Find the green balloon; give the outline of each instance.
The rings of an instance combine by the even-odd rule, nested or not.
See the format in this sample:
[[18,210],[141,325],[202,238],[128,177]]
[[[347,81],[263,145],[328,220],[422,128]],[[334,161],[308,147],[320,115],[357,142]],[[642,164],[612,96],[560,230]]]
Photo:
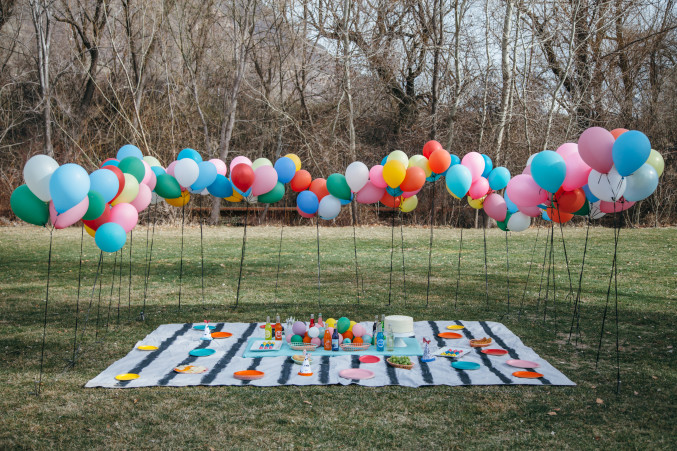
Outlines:
[[344,175],[336,173],[330,175],[327,179],[326,185],[328,190],[330,194],[339,199],[346,200],[351,200],[351,190],[348,184]]
[[134,157],[129,156],[125,158],[119,162],[118,167],[123,173],[127,173],[132,175],[138,180],[139,184],[143,179],[145,175],[145,167],[141,159]]
[[106,204],[102,195],[95,191],[89,191],[88,195],[89,201],[89,206],[87,211],[82,219],[85,220],[94,220],[99,218],[103,213],[106,207]]
[[586,200],[584,205],[577,211],[573,214],[575,215],[580,216],[587,216],[590,212],[590,205],[588,201]]
[[36,225],[43,226],[49,221],[49,209],[47,203],[42,201],[30,191],[27,185],[24,184],[15,189],[10,198],[10,206],[15,215],[25,222]]
[[350,326],[350,322],[349,318],[345,317],[341,317],[337,322],[337,324],[338,332],[341,334],[345,333],[349,328]]
[[157,177],[157,182],[155,188],[155,192],[160,196],[166,199],[175,199],[181,196],[181,188],[179,184],[176,179],[172,176],[168,174],[162,174]]
[[504,231],[508,231],[507,223],[510,218],[512,214],[513,213],[507,212],[506,217],[504,221],[497,221],[497,225],[499,228],[500,229]]
[[277,182],[276,186],[272,190],[267,193],[258,196],[258,202],[262,203],[266,203],[270,204],[275,203],[281,200],[285,193],[284,183],[283,185],[281,182]]

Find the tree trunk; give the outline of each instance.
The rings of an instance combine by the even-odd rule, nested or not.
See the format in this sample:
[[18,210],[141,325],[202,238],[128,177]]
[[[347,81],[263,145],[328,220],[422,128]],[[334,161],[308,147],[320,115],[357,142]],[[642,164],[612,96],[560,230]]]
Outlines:
[[501,149],[505,130],[509,115],[509,99],[512,86],[512,73],[509,58],[509,43],[511,35],[513,8],[514,10],[514,1],[510,0],[507,2],[501,39],[501,67],[503,83],[501,93],[501,103],[499,115],[499,120],[494,151],[494,157],[497,162],[500,161]]

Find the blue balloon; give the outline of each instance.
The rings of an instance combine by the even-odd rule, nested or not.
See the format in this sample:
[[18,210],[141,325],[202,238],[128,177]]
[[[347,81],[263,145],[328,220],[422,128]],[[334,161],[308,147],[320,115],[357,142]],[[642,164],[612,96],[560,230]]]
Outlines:
[[126,242],[126,233],[122,226],[116,223],[109,222],[104,224],[103,224],[96,230],[95,237],[95,243],[102,251],[111,253],[116,252],[124,246]]
[[541,216],[543,217],[541,218],[547,221],[550,221],[550,219],[545,210],[543,210]]
[[201,191],[210,185],[215,181],[217,175],[217,170],[213,163],[206,161],[202,161],[198,163],[199,173],[197,180],[191,185],[190,189],[197,191]]
[[99,169],[89,174],[90,184],[90,190],[97,192],[103,197],[105,203],[108,203],[114,199],[118,192],[119,186],[119,181],[116,174],[112,171],[105,169]]
[[143,159],[143,154],[139,148],[135,146],[130,144],[126,144],[118,150],[116,158],[121,161],[123,159],[127,157],[134,157],[139,159]]
[[615,166],[618,172],[621,176],[628,176],[640,168],[648,160],[651,150],[651,145],[649,139],[641,132],[635,130],[631,130],[622,134],[615,140],[612,150],[612,158]]
[[177,160],[182,160],[180,159],[188,158],[192,159],[198,163],[202,162],[203,161],[201,156],[196,150],[188,148],[185,148],[179,152],[178,157],[177,155]]
[[351,203],[353,201],[354,197],[354,193],[351,193],[351,197],[350,200],[340,199],[339,198],[341,205],[347,205]]
[[299,193],[296,200],[299,210],[307,214],[313,214],[317,212],[319,205],[319,201],[317,197],[312,191],[306,190]]
[[451,158],[451,162],[450,167],[461,163],[461,159],[456,155],[455,154],[451,154],[450,156]]
[[481,154],[485,162],[485,167],[483,172],[481,176],[487,178],[487,177],[493,169],[493,165],[492,161],[489,156],[485,155],[486,154]]
[[627,184],[626,189],[623,195],[626,201],[640,201],[650,196],[657,188],[659,178],[655,169],[649,164],[645,163],[637,170],[626,179]]
[[394,188],[388,187],[386,189],[388,193],[389,194],[394,197],[396,197],[402,195],[403,191],[398,187]]
[[582,187],[583,191],[584,190],[587,200],[591,203],[593,203],[599,201],[599,200],[600,199],[593,195],[589,188],[587,184]]
[[278,175],[278,181],[284,184],[289,183],[295,175],[296,171],[296,166],[293,160],[288,157],[281,157],[275,162],[274,167]]
[[566,175],[566,165],[562,156],[553,151],[545,150],[538,153],[533,159],[531,165],[531,174],[535,182],[543,189],[551,193],[555,193],[561,187]]
[[505,200],[508,211],[508,212],[513,213],[517,212],[519,209],[516,204],[513,203],[510,199],[507,192],[508,191],[504,192],[504,200]]
[[459,164],[460,165],[451,166],[446,173],[446,184],[450,191],[458,198],[463,198],[472,184],[472,174],[468,168]]
[[387,161],[388,155],[384,156],[381,162],[380,165],[383,166],[385,165]]
[[215,180],[212,184],[207,187],[208,192],[214,197],[223,198],[231,197],[233,194],[233,186],[227,177],[217,173]]
[[90,189],[90,179],[87,171],[80,166],[76,164],[69,163],[61,166],[55,170],[50,179],[49,186],[49,190],[57,213],[63,213],[79,203],[86,197]]
[[490,186],[491,190],[500,190],[505,188],[510,180],[511,175],[508,169],[504,167],[495,167],[489,174],[488,179]]
[[119,163],[119,161],[117,160],[110,160],[103,163],[101,167],[103,168],[108,165],[118,167]]
[[151,166],[151,169],[156,176],[157,177],[163,174],[166,174],[166,170],[161,167],[157,166]]
[[441,178],[444,174],[445,175],[448,170],[444,172],[446,173],[440,174],[433,172],[432,172],[431,176],[427,177],[426,180],[428,182],[434,182]]

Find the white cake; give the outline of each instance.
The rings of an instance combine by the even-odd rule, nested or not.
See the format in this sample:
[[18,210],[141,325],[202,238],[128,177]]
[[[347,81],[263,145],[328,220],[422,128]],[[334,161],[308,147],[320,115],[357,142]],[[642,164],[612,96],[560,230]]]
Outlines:
[[413,334],[414,330],[413,325],[413,318],[409,316],[397,315],[385,316],[385,332],[389,331],[389,327],[391,327],[393,333],[398,334]]

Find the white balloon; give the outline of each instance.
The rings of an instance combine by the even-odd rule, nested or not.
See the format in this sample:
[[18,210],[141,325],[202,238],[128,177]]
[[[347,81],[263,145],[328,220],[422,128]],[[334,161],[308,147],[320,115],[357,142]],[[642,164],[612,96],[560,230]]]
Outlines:
[[341,204],[339,199],[331,195],[327,195],[323,197],[319,204],[318,211],[318,216],[325,220],[329,220],[333,219],[339,215],[341,207]]
[[520,232],[528,229],[531,224],[531,218],[525,214],[520,212],[516,212],[511,215],[507,223],[508,230],[515,232]]
[[318,337],[319,335],[319,329],[316,327],[314,326],[308,329],[308,335],[312,338]]
[[60,165],[54,159],[46,155],[41,155],[34,156],[28,160],[24,168],[23,173],[24,179],[31,192],[44,202],[51,201],[51,196],[49,190],[49,184],[52,175]]
[[535,153],[533,154],[531,154],[528,159],[525,166],[530,166],[532,162],[532,161],[537,154]]
[[369,168],[362,162],[357,161],[350,164],[347,168],[345,173],[346,181],[349,186],[353,192],[357,192],[361,190],[367,183],[369,179]]
[[624,196],[626,201],[640,201],[650,196],[656,190],[658,183],[658,175],[655,168],[646,163],[627,178],[627,187]]
[[611,169],[608,174],[602,174],[594,169],[590,173],[588,179],[588,186],[592,194],[599,199],[609,202],[614,202],[619,201],[626,189],[627,183],[624,177],[620,175],[614,165]]
[[194,183],[197,179],[199,175],[199,168],[198,164],[195,160],[188,158],[182,158],[184,159],[178,160],[174,168],[174,176],[181,186],[188,187]]
[[598,219],[606,215],[605,214],[605,213],[601,211],[600,206],[601,201],[596,201],[598,202],[591,203],[590,206],[590,218],[593,219]]

